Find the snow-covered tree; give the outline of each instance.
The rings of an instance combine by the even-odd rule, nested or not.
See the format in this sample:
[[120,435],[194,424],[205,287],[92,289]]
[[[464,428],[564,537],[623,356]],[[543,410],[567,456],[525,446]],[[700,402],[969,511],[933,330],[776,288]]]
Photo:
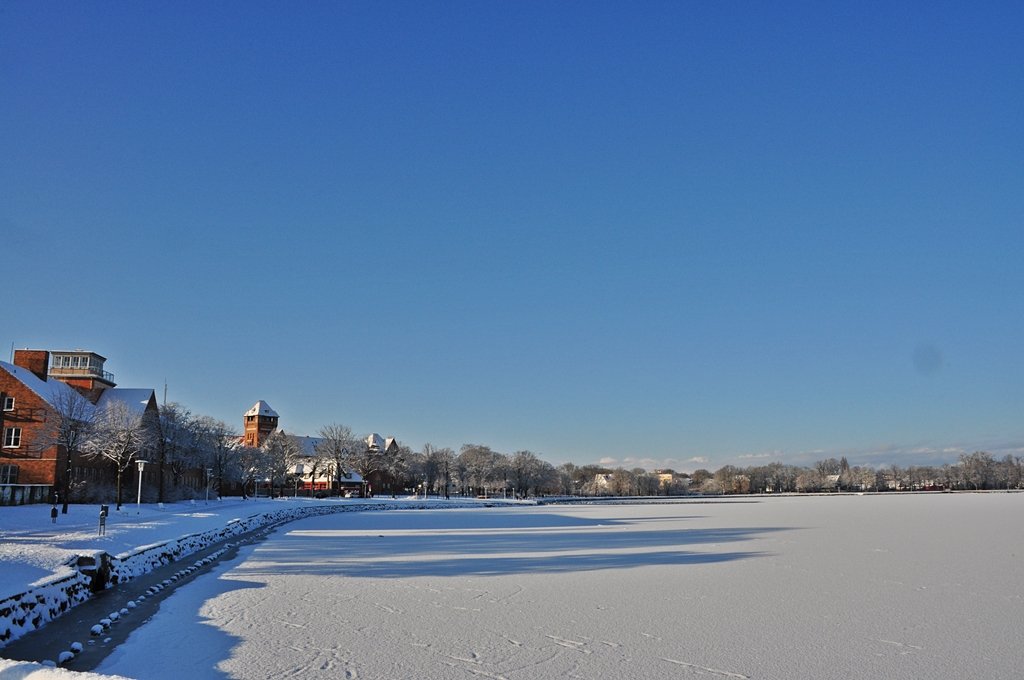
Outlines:
[[488,487],[492,487],[499,481],[503,482],[504,471],[502,467],[504,462],[504,457],[487,446],[472,444],[467,444],[462,447],[458,457],[459,462],[464,471],[465,476],[463,482],[469,486],[483,491]]
[[144,450],[148,450],[156,444],[156,430],[143,414],[123,402],[113,402],[98,411],[92,436],[83,448],[86,455],[107,460],[112,463],[116,473],[116,507],[120,510],[122,503],[122,479],[123,475]]
[[50,404],[53,409],[53,420],[48,423],[47,436],[40,438],[48,444],[52,443],[63,449],[65,454],[65,468],[61,485],[62,514],[66,514],[72,491],[72,478],[74,461],[86,442],[92,437],[97,417],[95,407],[74,389],[56,390]]
[[156,449],[157,453],[158,485],[158,501],[163,503],[166,499],[165,479],[169,471],[176,484],[179,475],[191,460],[191,447],[194,442],[195,419],[187,408],[175,402],[171,402],[161,407],[159,416],[160,430],[159,444]]
[[199,448],[201,465],[212,471],[213,487],[219,495],[225,486],[225,480],[241,479],[242,472],[238,465],[237,452],[240,446],[238,430],[221,421],[205,416],[198,419],[196,426],[197,435],[200,442]]
[[520,450],[511,455],[508,467],[510,480],[516,492],[525,495],[536,492],[536,487],[544,481],[545,465],[533,452],[526,450]]
[[272,488],[275,485],[279,487],[283,485],[290,471],[298,460],[301,450],[292,437],[280,430],[275,430],[266,440],[261,447],[267,456],[266,463]]
[[251,487],[254,495],[258,492],[258,483],[262,480],[271,478],[271,467],[270,458],[265,449],[241,445],[237,449],[235,459],[240,482],[243,490],[243,495],[247,495]]
[[450,498],[450,491],[455,455],[451,448],[438,448],[428,443],[424,445],[423,450],[425,461],[425,471],[430,488],[443,489],[445,499]]
[[358,441],[348,426],[337,424],[331,424],[321,428],[318,434],[321,441],[316,446],[317,453],[327,461],[339,488],[342,478],[350,477],[350,471],[356,468],[357,451],[361,450],[364,446],[363,442]]
[[966,483],[975,490],[990,488],[994,477],[994,470],[995,462],[989,452],[977,451],[969,455],[961,454],[959,461],[963,471]]

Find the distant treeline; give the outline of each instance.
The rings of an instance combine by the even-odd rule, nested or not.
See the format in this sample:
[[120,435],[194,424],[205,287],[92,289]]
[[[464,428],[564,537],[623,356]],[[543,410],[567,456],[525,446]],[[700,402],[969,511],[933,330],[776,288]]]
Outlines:
[[706,469],[699,469],[689,474],[663,470],[652,473],[639,469],[631,470],[568,466],[579,479],[579,492],[585,495],[669,495],[689,493],[722,494],[849,491],[908,491],[1020,489],[1022,484],[1022,458],[1009,455],[997,460],[988,452],[961,454],[957,462],[938,466],[889,466],[877,469],[865,466],[850,466],[845,457],[820,460],[811,466],[798,466],[779,463],[744,467],[726,465],[713,472]]

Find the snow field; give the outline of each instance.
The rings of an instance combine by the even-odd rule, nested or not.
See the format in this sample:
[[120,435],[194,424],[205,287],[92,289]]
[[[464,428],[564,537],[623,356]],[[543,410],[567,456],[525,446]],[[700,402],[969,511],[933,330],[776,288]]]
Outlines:
[[142,678],[269,678],[295,674],[312,677],[409,678],[717,677],[722,678],[1018,678],[1024,657],[1018,630],[1024,532],[1017,521],[1024,502],[1021,494],[938,495],[739,499],[669,505],[563,506],[343,514],[301,520],[278,529],[264,543],[244,548],[237,558],[174,593],[161,611],[103,663],[98,671]]
[[[91,565],[105,560],[109,568],[107,584],[123,583],[198,551],[213,543],[257,528],[309,515],[393,507],[423,507],[432,505],[430,501],[364,501],[345,503],[329,500],[283,499],[278,501],[216,502],[211,505],[181,504],[176,508],[147,505],[132,511],[115,512],[107,533],[101,537],[92,532],[87,506],[77,506],[57,524],[39,525],[39,506],[0,507],[0,567],[4,576],[0,585],[10,596],[0,598],[0,647],[44,625],[90,597],[90,578],[71,565],[86,555]],[[131,548],[114,556],[109,550],[126,545]],[[51,574],[32,582],[25,582],[38,573]],[[239,510],[256,512],[246,517],[237,517]],[[182,531],[206,528],[183,536]],[[159,540],[139,547],[143,540]],[[181,572],[171,579],[177,582]]]

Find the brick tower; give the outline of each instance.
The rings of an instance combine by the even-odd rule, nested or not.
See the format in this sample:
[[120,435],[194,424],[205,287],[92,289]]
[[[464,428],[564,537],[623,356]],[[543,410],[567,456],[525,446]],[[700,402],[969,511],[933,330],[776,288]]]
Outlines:
[[244,429],[243,442],[246,446],[259,447],[272,432],[277,429],[279,416],[266,402],[259,400],[244,415]]

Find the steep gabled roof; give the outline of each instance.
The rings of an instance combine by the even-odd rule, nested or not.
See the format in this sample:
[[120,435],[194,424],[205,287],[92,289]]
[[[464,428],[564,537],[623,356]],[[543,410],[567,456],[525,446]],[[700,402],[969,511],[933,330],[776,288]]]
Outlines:
[[104,409],[114,403],[122,403],[130,409],[132,413],[140,416],[144,414],[150,402],[155,399],[155,393],[152,389],[138,388],[111,388],[103,391],[96,405],[100,409]]
[[246,417],[251,416],[278,417],[279,417],[278,413],[273,410],[265,401],[259,400],[244,414]]
[[0,362],[0,367],[7,372],[50,405],[55,408],[81,400],[87,404],[86,411],[90,411],[95,407],[79,393],[67,384],[57,380],[42,380],[31,371],[25,368],[4,362]]
[[55,409],[64,410],[71,403],[84,402],[84,412],[89,413],[106,409],[110,404],[123,403],[134,413],[141,416],[146,410],[150,402],[155,400],[155,393],[152,389],[140,388],[108,388],[102,392],[95,406],[68,384],[56,379],[42,380],[28,369],[4,362],[0,362],[0,367],[11,375]]
[[316,437],[292,435],[288,435],[299,447],[303,456],[310,457],[317,457],[316,447],[324,440],[322,438]]

